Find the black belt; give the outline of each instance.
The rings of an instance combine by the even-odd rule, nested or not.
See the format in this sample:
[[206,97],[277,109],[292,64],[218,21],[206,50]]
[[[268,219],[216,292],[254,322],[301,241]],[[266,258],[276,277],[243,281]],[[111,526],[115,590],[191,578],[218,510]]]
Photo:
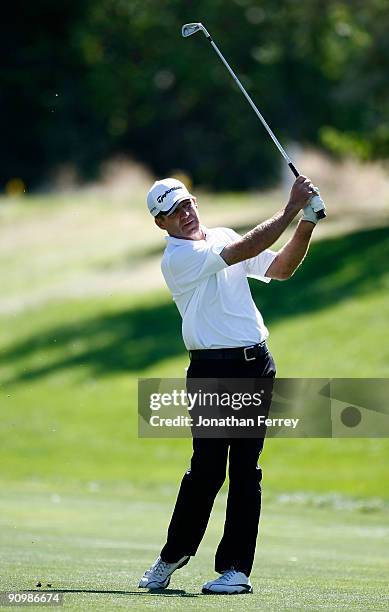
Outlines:
[[192,350],[189,351],[190,360],[201,360],[218,359],[216,360],[230,359],[250,361],[254,360],[259,356],[269,351],[265,341],[262,341],[261,343],[244,347],[232,348],[214,349]]

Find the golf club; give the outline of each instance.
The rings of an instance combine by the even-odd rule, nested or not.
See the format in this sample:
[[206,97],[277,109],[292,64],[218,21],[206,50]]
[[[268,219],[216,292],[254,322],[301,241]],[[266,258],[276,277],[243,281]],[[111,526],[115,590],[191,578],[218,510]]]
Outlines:
[[[253,101],[235,74],[206,29],[201,23],[189,23],[182,26],[182,37],[188,37],[201,30],[205,36],[209,41],[219,57],[235,81],[273,141],[279,151],[287,163],[295,177],[298,177],[300,174],[280,143],[262,115]],[[319,219],[326,217],[324,206],[324,203],[319,194],[316,194],[310,198],[310,203],[314,211]]]

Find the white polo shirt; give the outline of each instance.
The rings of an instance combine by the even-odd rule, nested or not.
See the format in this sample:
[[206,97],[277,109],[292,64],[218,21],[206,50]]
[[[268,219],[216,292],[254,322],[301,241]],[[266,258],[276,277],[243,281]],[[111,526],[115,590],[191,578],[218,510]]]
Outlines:
[[268,337],[268,331],[264,324],[263,319],[252,298],[247,277],[255,278],[267,283],[271,279],[264,276],[277,253],[267,249],[255,257],[230,266],[224,261],[220,254],[225,246],[242,237],[230,228],[219,228],[209,229],[202,227],[206,238],[198,241],[167,237],[167,244],[161,263],[161,268],[167,285],[182,317],[182,335],[187,350],[224,348],[246,346],[263,341]]

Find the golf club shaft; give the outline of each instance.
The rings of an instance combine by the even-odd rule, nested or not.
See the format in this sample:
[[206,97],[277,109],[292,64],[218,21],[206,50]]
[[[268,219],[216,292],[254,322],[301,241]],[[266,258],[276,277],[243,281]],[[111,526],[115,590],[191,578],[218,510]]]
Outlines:
[[[301,174],[298,171],[274,134],[264,118],[251,98],[233,71],[206,29],[202,23],[189,23],[182,26],[182,34],[185,38],[201,30],[205,36],[209,41],[217,54],[235,81],[271,138],[279,151],[287,163],[290,169],[296,178]],[[309,200],[309,203],[316,215],[318,219],[325,218],[325,206],[316,187],[314,193]]]
[[214,42],[209,34],[205,37],[207,37],[215,51],[228,70],[234,80],[242,92],[266,130],[293,173],[296,177],[300,175],[298,171],[293,164],[291,160],[280,143],[271,129],[264,118],[251,98],[227,62],[217,46]]

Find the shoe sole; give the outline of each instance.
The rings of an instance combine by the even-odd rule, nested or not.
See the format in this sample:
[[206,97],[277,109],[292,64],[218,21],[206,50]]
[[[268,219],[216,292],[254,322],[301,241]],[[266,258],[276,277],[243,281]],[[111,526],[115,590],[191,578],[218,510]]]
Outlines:
[[157,586],[151,587],[147,585],[138,585],[138,588],[147,588],[151,590],[164,589],[165,589],[169,586],[172,574],[177,570],[183,567],[189,562],[190,558],[190,556],[188,556],[188,558],[175,568],[167,578],[167,583],[162,586]]
[[244,591],[223,591],[225,592],[219,591],[214,591],[203,587],[202,590],[202,594],[213,595],[235,595],[248,594],[253,593],[253,588],[251,587],[247,587],[249,588],[242,590]]

